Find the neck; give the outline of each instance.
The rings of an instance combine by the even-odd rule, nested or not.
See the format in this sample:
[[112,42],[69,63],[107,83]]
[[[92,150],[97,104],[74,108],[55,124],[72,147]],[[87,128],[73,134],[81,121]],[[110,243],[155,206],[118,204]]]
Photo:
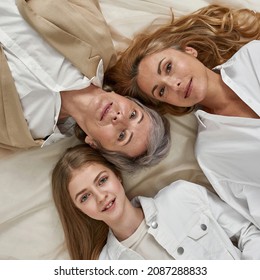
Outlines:
[[125,215],[121,217],[120,221],[117,221],[117,224],[111,227],[110,225],[110,227],[116,237],[119,241],[122,241],[126,239],[132,235],[136,230],[141,223],[144,217],[143,211],[142,208],[136,208],[131,205],[130,201],[128,207],[124,210]]
[[203,106],[204,110],[212,114],[227,116],[232,116],[252,118],[259,118],[259,116],[242,100],[239,97],[233,90],[224,83],[220,75],[213,72],[213,71],[209,70],[209,75],[208,73],[210,87],[208,88],[208,92],[206,98],[199,104]]
[[229,101],[229,97],[233,95],[228,94],[231,90],[232,89],[228,88],[222,80],[221,76],[218,74],[209,69],[208,70],[208,81],[209,86],[208,88],[206,97],[201,101],[199,105],[203,106],[203,109],[208,112],[217,114],[217,112],[221,112],[225,107]]
[[91,85],[83,89],[77,90],[62,91],[61,94],[61,110],[59,115],[59,119],[62,119],[70,116],[73,117],[77,122],[77,120],[91,103],[91,96],[104,91],[102,89],[91,84]]

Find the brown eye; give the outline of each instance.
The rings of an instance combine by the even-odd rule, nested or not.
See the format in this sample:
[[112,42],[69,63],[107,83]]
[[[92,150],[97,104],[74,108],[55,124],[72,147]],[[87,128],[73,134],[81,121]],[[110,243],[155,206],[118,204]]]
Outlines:
[[165,92],[165,88],[164,87],[160,89],[159,93],[159,97],[163,97],[163,96]]
[[135,110],[131,112],[130,119],[134,119],[136,117],[137,113]]
[[125,131],[122,131],[119,135],[118,140],[120,141],[124,140],[126,134]]
[[170,73],[170,72],[172,68],[172,67],[171,63],[168,63],[166,67],[166,72],[167,74]]

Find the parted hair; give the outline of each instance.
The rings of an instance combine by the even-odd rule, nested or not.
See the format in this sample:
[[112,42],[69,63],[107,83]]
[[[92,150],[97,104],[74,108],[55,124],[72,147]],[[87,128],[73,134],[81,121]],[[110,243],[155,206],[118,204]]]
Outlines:
[[161,102],[146,95],[139,87],[137,83],[138,67],[143,58],[149,55],[168,48],[173,48],[179,50],[184,50],[186,46],[192,47],[198,51],[198,59],[207,67],[211,69],[216,66],[225,62],[244,45],[252,40],[260,38],[260,14],[251,10],[245,9],[232,9],[218,5],[210,5],[200,9],[193,13],[181,17],[175,20],[174,15],[170,23],[151,31],[151,26],[147,31],[137,35],[127,49],[119,54],[119,58],[116,64],[105,73],[105,83],[112,87],[118,93],[138,98],[141,102],[163,114],[168,113],[176,115],[182,115],[192,111],[193,107],[179,107]]
[[108,231],[108,226],[102,221],[95,220],[89,217],[76,207],[71,198],[68,189],[68,187],[73,175],[73,171],[92,163],[98,163],[104,165],[114,172],[116,176],[123,180],[120,171],[111,163],[106,160],[99,152],[84,144],[81,144],[74,147],[67,149],[56,164],[52,173],[52,193],[55,205],[61,221],[65,237],[65,242],[71,259],[76,260],[91,260],[98,259],[100,253],[103,247],[106,243]]

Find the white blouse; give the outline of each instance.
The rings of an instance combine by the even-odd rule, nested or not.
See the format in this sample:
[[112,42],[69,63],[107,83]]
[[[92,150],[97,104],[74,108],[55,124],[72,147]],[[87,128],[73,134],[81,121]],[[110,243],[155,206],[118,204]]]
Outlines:
[[60,92],[66,90],[81,89],[89,86],[91,82],[98,86],[102,86],[103,76],[103,64],[101,60],[97,70],[97,76],[89,79],[83,75],[66,59],[39,36],[37,32],[29,26],[19,13],[14,0],[0,1],[0,41],[3,46],[4,52],[7,58],[7,62],[13,76],[17,91],[19,95],[28,126],[34,139],[44,138],[52,134],[51,141],[49,138],[46,143],[58,140],[62,136],[56,126],[61,107],[61,101]]
[[[260,119],[221,116],[207,113],[199,109],[195,114],[198,120],[199,127],[195,150],[196,155],[199,165],[220,197],[253,223],[260,229]],[[217,67],[220,71],[223,81],[251,108],[260,116],[260,41],[253,41],[243,47],[228,61],[224,64]]]

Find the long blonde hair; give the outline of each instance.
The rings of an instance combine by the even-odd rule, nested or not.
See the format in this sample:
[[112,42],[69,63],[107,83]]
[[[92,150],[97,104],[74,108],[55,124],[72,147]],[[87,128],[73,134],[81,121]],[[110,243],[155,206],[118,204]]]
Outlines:
[[182,115],[190,112],[193,108],[187,108],[179,107],[160,102],[147,96],[139,87],[137,83],[138,68],[142,59],[148,55],[169,48],[174,48],[182,51],[187,46],[195,48],[198,52],[198,59],[207,67],[211,69],[216,66],[225,62],[245,44],[254,39],[260,39],[260,14],[247,9],[232,9],[217,5],[210,5],[190,14],[182,17],[176,20],[172,19],[172,22],[159,28],[152,32],[146,32],[138,35],[127,49],[120,54],[117,63],[105,74],[105,83],[109,84],[117,93],[124,95],[128,95],[139,99],[145,104],[162,113],[170,113],[176,115]]
[[100,253],[107,240],[108,227],[104,222],[95,220],[89,217],[78,209],[73,202],[68,191],[68,186],[72,177],[72,172],[88,164],[95,162],[104,165],[113,171],[118,177],[122,179],[121,173],[117,168],[102,157],[99,152],[91,148],[85,144],[81,144],[67,150],[58,161],[52,173],[52,191],[53,197],[63,228],[65,236],[65,240],[70,257],[75,260],[82,260],[87,259],[89,260],[98,259]]

